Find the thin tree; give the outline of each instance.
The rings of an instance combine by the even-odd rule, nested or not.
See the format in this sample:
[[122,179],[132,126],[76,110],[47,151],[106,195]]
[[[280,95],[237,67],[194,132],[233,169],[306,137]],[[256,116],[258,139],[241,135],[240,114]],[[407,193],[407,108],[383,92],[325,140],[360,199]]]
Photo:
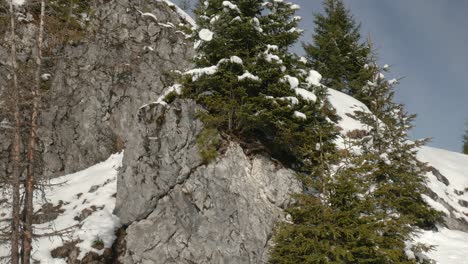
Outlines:
[[20,229],[20,184],[21,142],[21,136],[20,134],[21,126],[19,104],[19,95],[18,78],[17,74],[18,70],[16,47],[16,27],[15,8],[12,0],[9,1],[10,25],[10,29],[11,53],[10,57],[12,68],[13,82],[11,96],[11,101],[13,112],[14,125],[12,151],[12,173],[11,177],[12,199],[11,247],[11,264],[19,264],[19,251]]
[[39,112],[40,94],[42,63],[42,53],[44,33],[44,24],[46,0],[41,0],[41,6],[40,19],[36,43],[36,56],[35,60],[36,64],[36,69],[34,78],[35,80],[32,90],[32,105],[30,123],[30,131],[28,140],[27,159],[27,175],[26,180],[24,183],[25,196],[24,203],[24,231],[22,244],[23,252],[23,264],[29,264],[30,262],[32,249],[33,229],[33,221],[34,207],[33,202],[35,185],[37,180],[35,175],[36,167],[36,159],[35,155],[37,142],[38,118]]
[[[465,134],[463,138],[463,153],[468,155],[468,128],[465,132]],[[468,122],[467,123],[468,125]]]

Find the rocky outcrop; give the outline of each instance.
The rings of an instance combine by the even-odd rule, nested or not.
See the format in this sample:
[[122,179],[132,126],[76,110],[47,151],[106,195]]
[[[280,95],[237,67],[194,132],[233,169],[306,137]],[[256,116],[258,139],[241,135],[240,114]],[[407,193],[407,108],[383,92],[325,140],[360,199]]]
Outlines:
[[268,256],[268,248],[275,224],[285,217],[283,209],[291,203],[290,193],[300,192],[301,188],[293,171],[284,168],[267,157],[261,156],[247,156],[237,143],[229,143],[224,152],[212,163],[204,165],[198,151],[195,140],[203,125],[195,118],[198,109],[192,101],[177,100],[167,107],[153,103],[142,110],[139,123],[135,129],[137,135],[128,142],[132,147],[126,149],[122,170],[119,174],[116,213],[127,227],[126,252],[121,261],[126,264],[139,263],[264,263]]
[[[60,59],[54,61],[53,67],[47,67],[51,76],[47,84],[49,90],[44,95],[39,135],[45,176],[69,173],[86,168],[106,159],[111,154],[123,149],[135,123],[135,115],[142,104],[157,99],[164,88],[172,82],[171,71],[186,69],[192,56],[191,45],[187,45],[186,36],[177,28],[179,24],[189,25],[173,8],[163,1],[147,0],[136,1],[126,0],[106,1],[94,1],[93,14],[84,34],[80,39],[54,52]],[[32,60],[32,49],[35,29],[33,23],[22,20],[19,31],[20,60],[25,63]],[[0,174],[5,174],[10,145],[5,127],[8,122],[6,115],[0,113],[0,122],[4,120],[5,124],[0,129]],[[4,96],[10,82],[8,55],[8,46],[0,47],[0,91]]]

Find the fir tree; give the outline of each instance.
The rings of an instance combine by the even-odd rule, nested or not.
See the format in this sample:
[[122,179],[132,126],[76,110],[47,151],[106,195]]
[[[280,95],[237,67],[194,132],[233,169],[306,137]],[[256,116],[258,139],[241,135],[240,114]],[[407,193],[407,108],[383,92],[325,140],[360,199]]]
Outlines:
[[323,179],[327,188],[316,197],[308,195],[299,195],[297,204],[287,210],[291,217],[293,222],[281,224],[275,237],[275,246],[272,251],[271,263],[415,263],[405,255],[405,242],[412,230],[405,219],[382,209],[372,191],[374,184],[374,176],[378,169],[375,161],[379,158],[377,153],[358,154],[351,151],[362,143],[358,141],[349,141],[346,145],[351,146],[343,154],[340,164],[332,170],[328,170],[328,174]]
[[[316,72],[306,70],[304,63],[299,62],[297,56],[289,53],[288,48],[296,42],[301,33],[297,28],[298,17],[291,17],[298,7],[286,1],[240,1],[205,1],[199,4],[196,11],[198,18],[198,28],[194,34],[197,47],[197,55],[195,59],[196,68],[188,72],[182,82],[185,96],[192,98],[206,108],[207,112],[202,118],[206,125],[217,130],[229,137],[247,145],[260,143],[275,157],[289,165],[306,170],[306,166],[318,163],[318,151],[309,151],[319,145],[325,150],[334,150],[332,142],[335,136],[332,125],[322,109],[327,108],[325,101],[325,91],[313,78]],[[317,136],[320,130],[323,136]]]
[[370,128],[369,134],[361,140],[363,153],[374,153],[377,158],[374,162],[376,163],[378,170],[374,172],[375,196],[382,208],[391,213],[399,214],[403,218],[407,218],[408,224],[424,228],[433,228],[437,222],[441,221],[441,215],[427,204],[421,195],[427,192],[427,187],[425,181],[426,165],[417,159],[417,151],[428,140],[422,140],[413,142],[408,140],[407,132],[413,127],[412,122],[416,116],[408,114],[404,109],[403,105],[394,102],[394,85],[399,82],[395,80],[387,80],[382,72],[388,71],[388,67],[380,68],[375,61],[368,65],[375,75],[364,88],[363,92],[368,94],[368,98],[375,98],[370,101],[369,107],[371,113],[358,113],[358,119]]
[[316,197],[305,195],[298,196],[298,203],[287,211],[291,214],[292,223],[281,224],[275,239],[276,245],[272,251],[271,263],[415,263],[415,260],[407,259],[405,242],[411,240],[415,233],[415,227],[432,228],[441,219],[441,215],[429,206],[420,194],[427,192],[424,175],[426,172],[425,165],[417,160],[416,154],[423,141],[411,142],[406,138],[414,116],[406,113],[401,105],[393,102],[393,86],[399,81],[395,80],[387,81],[380,67],[371,58],[366,68],[371,75],[360,93],[367,99],[371,113],[359,111],[355,117],[368,127],[369,131],[363,137],[345,138],[347,148],[342,151],[342,156],[339,163],[335,163],[331,160],[324,160],[320,163],[331,164],[331,168],[324,169],[321,179],[316,179],[312,184],[319,193]]
[[370,50],[366,44],[361,42],[360,27],[346,8],[342,0],[324,0],[324,7],[325,14],[315,14],[315,32],[313,36],[313,43],[303,45],[308,58],[314,69],[321,73],[324,78],[323,83],[327,86],[337,90],[342,91],[361,99],[358,95],[360,90],[365,84],[366,80],[369,79],[369,73],[365,67]]

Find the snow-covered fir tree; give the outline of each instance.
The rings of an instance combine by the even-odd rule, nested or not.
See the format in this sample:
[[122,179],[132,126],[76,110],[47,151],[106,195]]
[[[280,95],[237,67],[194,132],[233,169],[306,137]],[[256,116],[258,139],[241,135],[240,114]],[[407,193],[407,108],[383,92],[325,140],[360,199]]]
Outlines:
[[440,215],[425,202],[421,195],[427,192],[424,175],[427,171],[426,166],[417,159],[417,151],[427,140],[409,141],[407,132],[411,129],[415,115],[411,115],[406,112],[403,105],[394,102],[394,86],[399,82],[395,79],[387,80],[384,74],[389,71],[389,66],[379,67],[374,59],[366,66],[373,71],[374,76],[366,85],[363,90],[363,94],[367,94],[371,113],[359,112],[357,118],[370,129],[368,135],[362,138],[362,147],[363,153],[374,153],[378,160],[374,161],[378,169],[374,174],[375,188],[374,192],[381,205],[391,213],[397,213],[403,218],[407,218],[408,224],[425,228],[433,228],[440,219]]
[[304,62],[288,52],[288,48],[297,41],[301,33],[297,28],[298,17],[292,17],[299,6],[285,1],[202,1],[196,10],[198,26],[194,35],[197,53],[194,61],[196,68],[186,73],[182,82],[185,96],[193,98],[208,110],[203,119],[206,125],[249,145],[260,144],[276,158],[298,169],[308,170],[319,162],[318,153],[310,150],[319,146],[332,152],[335,146],[331,143],[334,138],[333,125],[329,122],[324,110],[329,107],[325,102],[325,91],[319,84],[320,75],[316,72],[306,70]]

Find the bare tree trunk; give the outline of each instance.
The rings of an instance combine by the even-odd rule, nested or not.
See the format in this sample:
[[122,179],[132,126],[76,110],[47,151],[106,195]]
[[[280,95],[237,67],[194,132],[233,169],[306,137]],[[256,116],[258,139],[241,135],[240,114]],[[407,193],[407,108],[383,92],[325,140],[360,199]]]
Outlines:
[[12,192],[12,213],[11,236],[11,264],[19,264],[19,250],[20,228],[20,155],[21,151],[20,142],[20,128],[21,124],[20,120],[19,101],[19,93],[17,73],[18,70],[16,54],[16,34],[15,13],[13,4],[13,0],[9,0],[11,39],[11,61],[13,69],[13,82],[12,101],[14,116],[14,126],[12,150],[12,154],[13,164],[11,180]]
[[36,63],[35,82],[32,91],[32,104],[30,126],[30,132],[28,140],[28,146],[27,159],[28,163],[27,170],[27,177],[24,186],[25,191],[24,210],[24,231],[22,248],[23,246],[23,264],[29,264],[32,250],[33,226],[33,215],[34,211],[33,200],[36,180],[35,169],[36,160],[35,156],[37,139],[37,131],[38,127],[37,123],[39,111],[40,92],[42,65],[42,54],[44,30],[44,21],[46,0],[41,0],[41,10],[39,27],[36,42]]

